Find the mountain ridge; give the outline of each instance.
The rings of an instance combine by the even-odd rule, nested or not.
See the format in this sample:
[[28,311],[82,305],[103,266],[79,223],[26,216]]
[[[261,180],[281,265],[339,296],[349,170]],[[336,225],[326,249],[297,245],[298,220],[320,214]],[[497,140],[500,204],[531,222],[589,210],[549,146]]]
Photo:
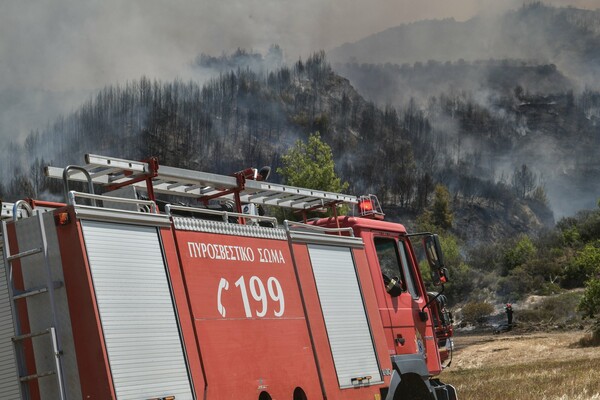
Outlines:
[[419,21],[390,28],[352,43],[346,43],[329,51],[328,56],[333,63],[339,62],[412,64],[416,62],[439,61],[472,61],[492,58],[501,59],[508,58],[555,64],[571,78],[578,78],[582,88],[588,83],[598,88],[600,50],[600,11],[581,10],[572,7],[562,8],[547,6],[541,3],[533,3],[518,10],[510,11],[500,16],[476,16],[466,21],[457,21],[453,19]]

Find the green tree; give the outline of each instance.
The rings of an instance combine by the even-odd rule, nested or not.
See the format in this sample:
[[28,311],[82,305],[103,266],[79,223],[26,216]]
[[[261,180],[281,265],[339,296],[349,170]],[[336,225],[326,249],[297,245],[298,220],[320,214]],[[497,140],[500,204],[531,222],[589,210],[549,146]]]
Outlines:
[[580,311],[582,311],[586,317],[593,317],[597,315],[600,311],[600,279],[595,278],[589,280],[586,284],[586,289],[584,295],[581,300],[578,307]]
[[344,192],[349,186],[347,182],[342,182],[335,172],[333,156],[330,146],[321,140],[320,133],[317,132],[310,135],[307,142],[299,140],[288,151],[282,158],[283,167],[278,168],[277,171],[283,178],[285,184],[293,186],[333,192]]
[[444,255],[444,262],[449,271],[449,282],[447,283],[445,292],[449,299],[454,303],[466,300],[469,295],[473,295],[474,288],[474,274],[472,269],[465,261],[461,251],[461,246],[457,237],[449,233],[445,233],[440,236],[441,247]]
[[[588,243],[583,250],[578,253],[573,264],[577,266],[577,269],[587,272],[589,278],[586,282],[584,295],[577,308],[584,313],[585,317],[595,318],[595,322],[592,329],[592,343],[600,343],[600,308],[600,239],[594,243]],[[597,204],[600,208],[600,199]]]
[[592,329],[593,342],[600,343],[600,319],[598,315],[600,312],[600,279],[594,278],[587,281],[584,295],[579,304],[578,309],[583,312],[585,317],[595,318],[595,322]]
[[580,286],[589,279],[600,273],[600,240],[595,242],[586,244],[576,255],[570,264],[565,268],[565,279],[567,284],[571,286]]
[[448,190],[445,186],[441,185],[437,185],[435,188],[435,197],[431,216],[433,224],[443,229],[448,229],[452,227],[453,218],[453,214],[451,210],[450,201],[450,195]]
[[535,256],[537,251],[534,244],[528,236],[522,235],[514,245],[509,247],[503,257],[503,273],[505,274],[517,267],[522,265],[531,260]]
[[[277,173],[281,175],[285,184],[293,186],[340,193],[348,189],[349,184],[346,182],[342,182],[335,172],[333,156],[330,146],[321,140],[320,133],[317,132],[310,135],[307,141],[298,140],[282,157],[282,162],[283,166],[277,169]],[[298,219],[299,215],[293,215],[282,209],[277,209],[271,211],[279,220],[288,219]],[[338,209],[338,216],[347,212],[346,208]],[[309,217],[314,217],[319,216],[314,213],[309,213]]]

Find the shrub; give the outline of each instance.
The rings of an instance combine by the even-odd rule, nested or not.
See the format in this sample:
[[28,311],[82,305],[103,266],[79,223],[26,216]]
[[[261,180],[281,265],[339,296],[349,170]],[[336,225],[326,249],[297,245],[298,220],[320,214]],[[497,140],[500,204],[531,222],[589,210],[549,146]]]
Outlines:
[[486,302],[470,302],[465,304],[462,310],[462,314],[463,322],[470,323],[480,323],[484,322],[486,317],[490,316],[495,311],[494,307],[490,304]]
[[511,301],[521,299],[529,293],[533,291],[534,288],[540,287],[543,283],[543,277],[537,276],[532,276],[522,265],[509,272],[509,276],[501,277],[498,281],[498,294],[503,301]]
[[485,272],[498,268],[498,262],[502,257],[502,250],[499,244],[492,243],[481,243],[474,247],[468,249],[467,260],[469,264],[474,268]]
[[504,274],[508,274],[508,272],[532,259],[536,253],[536,249],[534,245],[529,237],[524,235],[520,237],[518,241],[514,246],[508,249],[504,255],[503,263],[504,265]]
[[466,300],[472,294],[475,287],[472,269],[466,264],[461,262],[457,265],[447,264],[449,269],[449,281],[446,285],[446,294],[452,303]]
[[564,290],[556,283],[552,282],[545,282],[536,292],[536,294],[546,296],[551,295],[558,294]]
[[576,310],[582,296],[582,292],[567,292],[559,295],[547,297],[543,299],[533,307],[531,309],[515,310],[515,315],[521,323],[563,325],[567,324],[580,323],[579,315]]
[[577,254],[571,263],[567,267],[565,271],[565,283],[574,286],[580,287],[590,278],[595,274],[600,264],[600,241],[596,241],[595,243],[589,243],[580,251]]
[[584,317],[596,318],[596,323],[594,329],[595,333],[600,337],[600,319],[597,317],[600,312],[600,279],[590,279],[586,284],[586,289],[584,295],[581,300],[578,306],[578,310],[584,313]]

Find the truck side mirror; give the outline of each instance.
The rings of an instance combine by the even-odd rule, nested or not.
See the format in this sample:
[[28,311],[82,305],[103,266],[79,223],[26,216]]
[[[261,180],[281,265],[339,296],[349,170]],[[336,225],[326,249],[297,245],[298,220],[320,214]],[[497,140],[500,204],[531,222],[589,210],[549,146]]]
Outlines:
[[445,268],[443,254],[440,243],[438,234],[434,234],[427,236],[423,239],[423,243],[429,265],[431,269],[432,279],[434,285],[438,286],[448,281],[448,270]]

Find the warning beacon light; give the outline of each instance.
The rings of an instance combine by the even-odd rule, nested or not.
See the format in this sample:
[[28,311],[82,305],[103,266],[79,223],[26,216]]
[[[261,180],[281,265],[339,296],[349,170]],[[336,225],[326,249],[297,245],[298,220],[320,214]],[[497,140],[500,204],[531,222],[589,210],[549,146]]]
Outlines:
[[376,219],[383,220],[384,216],[379,202],[377,197],[371,193],[367,195],[363,195],[359,197],[358,206],[358,212],[360,217]]

